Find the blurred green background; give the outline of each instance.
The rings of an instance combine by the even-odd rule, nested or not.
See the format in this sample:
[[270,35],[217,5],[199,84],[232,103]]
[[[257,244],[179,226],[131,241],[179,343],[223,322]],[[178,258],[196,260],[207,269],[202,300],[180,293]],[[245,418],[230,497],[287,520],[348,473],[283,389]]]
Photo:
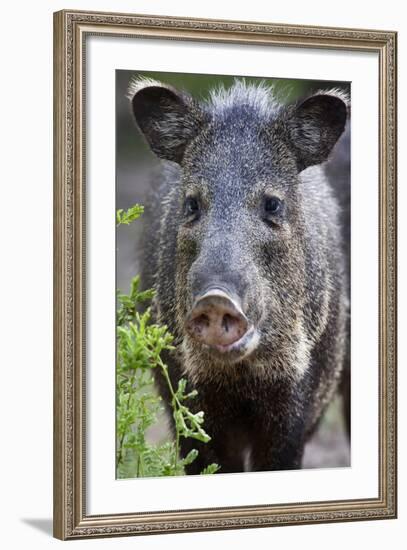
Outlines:
[[[146,77],[164,82],[186,91],[197,99],[207,99],[210,89],[221,86],[230,87],[238,76],[207,75],[117,70],[116,75],[116,208],[126,209],[136,203],[144,204],[151,179],[151,174],[160,162],[151,151],[137,128],[132,115],[129,101],[126,96],[130,81],[133,77]],[[344,431],[340,400],[338,397],[329,408],[312,440],[307,445],[304,460],[304,467],[329,467],[350,465],[350,449]],[[129,226],[117,228],[116,286],[126,293],[133,276],[139,272],[139,261],[137,253],[137,244],[141,222],[135,222]],[[345,82],[276,79],[244,77],[247,83],[256,83],[260,81],[272,86],[281,101],[287,104],[318,90],[338,88],[350,94],[350,84]],[[342,203],[350,200],[350,146],[348,133],[338,143],[335,149],[336,160],[326,168],[340,183]],[[160,426],[152,429],[150,436],[153,442],[167,438],[166,419],[163,418]],[[345,218],[345,223],[349,224],[349,219]]]

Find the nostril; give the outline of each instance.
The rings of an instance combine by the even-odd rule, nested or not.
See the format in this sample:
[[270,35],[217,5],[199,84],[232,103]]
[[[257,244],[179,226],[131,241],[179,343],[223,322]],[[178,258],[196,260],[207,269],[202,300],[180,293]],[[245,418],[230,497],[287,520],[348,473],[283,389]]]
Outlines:
[[210,323],[209,317],[205,314],[201,314],[192,320],[192,326],[197,335],[201,335],[203,331],[209,327]]
[[222,321],[222,327],[225,332],[227,338],[237,339],[241,338],[246,331],[248,327],[247,322],[242,317],[235,316],[228,314],[224,314]]
[[237,319],[233,317],[229,314],[225,314],[223,317],[222,322],[222,327],[225,331],[227,334],[233,327],[233,325],[235,325],[237,321]]

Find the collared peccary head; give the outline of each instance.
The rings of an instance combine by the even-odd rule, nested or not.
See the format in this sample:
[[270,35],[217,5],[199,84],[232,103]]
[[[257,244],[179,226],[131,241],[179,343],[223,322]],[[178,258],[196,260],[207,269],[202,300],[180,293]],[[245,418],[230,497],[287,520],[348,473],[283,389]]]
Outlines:
[[[237,81],[231,89],[213,92],[208,102],[200,102],[168,85],[148,80],[138,80],[132,84],[129,95],[136,122],[156,156],[179,165],[180,178],[174,184],[173,196],[177,196],[178,206],[174,221],[177,233],[174,260],[176,264],[175,288],[177,325],[189,350],[216,362],[233,364],[247,357],[264,357],[290,342],[299,343],[309,284],[309,255],[306,242],[310,232],[324,233],[324,227],[313,228],[311,201],[301,182],[300,173],[307,168],[324,162],[343,131],[347,117],[346,100],[336,91],[318,93],[294,105],[286,107],[278,103],[270,89]],[[323,268],[317,245],[311,274],[317,284],[318,274]],[[317,199],[315,209],[322,209]]]

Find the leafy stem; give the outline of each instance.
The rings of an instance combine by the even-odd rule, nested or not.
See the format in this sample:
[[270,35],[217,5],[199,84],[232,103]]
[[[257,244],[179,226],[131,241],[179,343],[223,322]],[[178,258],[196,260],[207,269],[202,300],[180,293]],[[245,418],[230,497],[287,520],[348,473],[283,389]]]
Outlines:
[[[187,405],[187,401],[197,396],[197,391],[186,392],[186,379],[180,379],[175,390],[170,378],[167,366],[161,358],[162,351],[173,350],[173,338],[166,326],[152,323],[150,310],[148,306],[142,314],[139,310],[141,305],[145,306],[154,296],[154,290],[140,290],[140,279],[137,275],[132,281],[129,294],[117,292],[117,359],[116,380],[117,406],[117,467],[118,477],[140,477],[180,475],[185,473],[185,467],[193,462],[198,455],[198,450],[192,449],[185,458],[180,458],[180,437],[193,438],[206,443],[211,439],[203,428],[204,412],[193,413]],[[154,444],[150,443],[147,433],[148,429],[160,423],[159,416],[163,414],[161,399],[155,391],[153,373],[157,367],[162,374],[170,392],[172,412],[175,424],[175,440]],[[138,218],[143,211],[143,207],[137,205],[125,211],[117,210],[117,225],[128,224]],[[211,464],[202,471],[203,474],[212,474],[220,468],[215,464]]]

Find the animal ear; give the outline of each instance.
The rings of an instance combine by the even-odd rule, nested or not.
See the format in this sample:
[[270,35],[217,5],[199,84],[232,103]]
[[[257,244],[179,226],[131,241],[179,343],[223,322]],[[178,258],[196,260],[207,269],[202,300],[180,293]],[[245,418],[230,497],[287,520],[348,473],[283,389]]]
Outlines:
[[319,164],[326,160],[334,146],[344,130],[348,114],[348,99],[345,94],[334,91],[332,92],[320,92],[308,98],[293,108],[288,117],[288,138],[290,146],[295,152],[299,172],[312,165]]
[[171,86],[147,79],[133,80],[130,86],[128,95],[136,122],[154,153],[160,158],[181,163],[186,147],[201,129],[204,122],[204,114],[197,103],[188,95],[180,92]]

